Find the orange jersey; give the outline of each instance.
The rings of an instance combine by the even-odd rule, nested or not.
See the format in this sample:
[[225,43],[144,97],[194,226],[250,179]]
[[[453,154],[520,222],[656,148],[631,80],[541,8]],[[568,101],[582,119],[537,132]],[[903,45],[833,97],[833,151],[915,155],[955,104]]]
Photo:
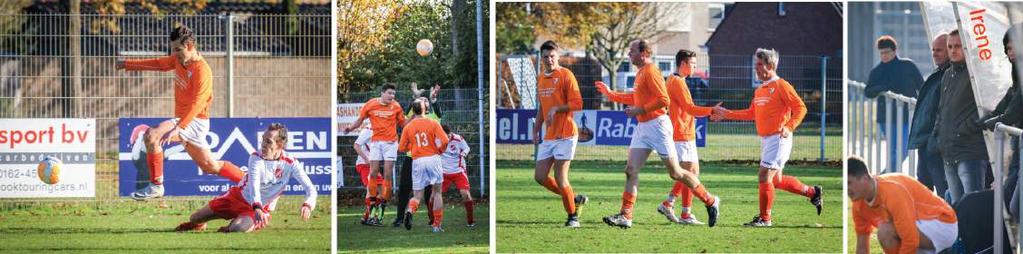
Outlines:
[[557,68],[551,75],[542,74],[538,76],[537,81],[538,96],[540,103],[540,115],[536,116],[538,121],[543,121],[551,109],[556,106],[564,105],[568,105],[569,109],[565,112],[556,113],[552,122],[546,122],[546,133],[544,137],[545,140],[551,140],[567,138],[577,136],[578,132],[573,116],[573,113],[582,109],[583,103],[578,84],[573,73],[566,68]]
[[916,225],[917,220],[936,220],[946,223],[956,223],[957,219],[954,210],[942,199],[916,180],[904,174],[886,174],[875,177],[877,183],[876,190],[876,195],[872,203],[868,203],[864,200],[854,201],[853,205],[852,214],[857,235],[868,235],[883,222],[892,222],[901,241],[901,245],[898,249],[898,253],[916,253],[919,243],[919,235]]
[[781,126],[787,127],[790,131],[794,131],[798,126],[806,115],[807,111],[806,107],[802,100],[789,83],[783,79],[780,78],[773,81],[766,82],[756,89],[754,96],[749,108],[742,110],[733,111],[726,114],[726,118],[730,119],[745,120],[755,120],[758,135],[764,137],[780,133]]
[[360,118],[370,119],[371,127],[373,134],[370,141],[383,141],[392,142],[398,140],[397,131],[397,127],[405,121],[402,108],[397,102],[393,100],[388,104],[382,104],[377,97],[367,101],[360,110]]
[[673,136],[673,140],[678,141],[686,141],[695,140],[695,116],[708,116],[713,112],[711,107],[695,106],[686,82],[683,77],[674,74],[668,77],[667,88],[670,100],[670,105],[668,111],[671,122],[674,129]]
[[131,71],[174,71],[175,75],[174,88],[174,97],[175,105],[174,116],[180,119],[177,127],[184,129],[194,118],[209,119],[209,107],[213,99],[213,86],[212,71],[203,57],[185,66],[181,65],[179,59],[173,56],[167,56],[158,58],[139,60],[125,60],[125,69]]
[[448,136],[443,131],[442,126],[435,120],[424,118],[417,118],[410,121],[403,130],[398,148],[400,152],[410,151],[410,156],[413,160],[417,158],[442,154],[447,147],[449,140]]
[[636,116],[637,120],[641,122],[645,122],[656,118],[667,113],[666,107],[670,105],[670,101],[663,77],[659,69],[653,64],[647,64],[638,71],[636,75],[633,93],[625,93],[609,91],[608,97],[612,101],[629,105],[638,106],[642,107],[646,113]]

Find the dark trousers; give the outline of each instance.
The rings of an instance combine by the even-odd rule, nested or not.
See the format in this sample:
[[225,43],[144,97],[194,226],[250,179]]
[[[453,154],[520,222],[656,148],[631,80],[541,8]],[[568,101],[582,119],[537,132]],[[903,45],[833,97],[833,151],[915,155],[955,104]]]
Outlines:
[[[400,169],[399,183],[397,199],[397,202],[395,207],[397,214],[395,222],[403,221],[408,202],[413,195],[412,190],[412,159],[405,155],[399,155],[400,166],[396,170]],[[431,194],[431,188],[424,188],[424,199],[420,202],[424,203],[429,202]]]
[[[919,159],[917,166],[917,176],[919,181],[930,189],[936,191],[937,195],[944,197],[947,190],[948,186],[945,176],[943,161],[939,153],[928,150],[926,144],[916,151]],[[950,204],[949,200],[945,200]]]

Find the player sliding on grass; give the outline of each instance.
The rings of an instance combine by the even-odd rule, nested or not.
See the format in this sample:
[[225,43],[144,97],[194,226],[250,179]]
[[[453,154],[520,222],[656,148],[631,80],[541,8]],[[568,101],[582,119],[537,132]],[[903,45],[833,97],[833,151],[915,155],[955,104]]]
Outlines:
[[411,230],[412,217],[416,212],[424,194],[424,190],[428,185],[432,190],[432,206],[433,210],[429,213],[432,218],[432,230],[436,233],[443,232],[441,227],[443,215],[443,200],[441,186],[443,179],[443,172],[441,155],[447,146],[449,141],[440,124],[437,121],[424,117],[427,110],[426,101],[418,100],[413,105],[413,111],[415,115],[404,128],[398,148],[402,152],[409,152],[412,159],[412,188],[414,195],[409,201],[404,217],[404,224],[407,230]]
[[239,168],[229,161],[219,161],[214,159],[205,137],[210,128],[209,107],[213,99],[213,84],[211,68],[197,50],[194,32],[190,28],[180,25],[173,29],[169,37],[171,52],[171,56],[141,60],[116,60],[116,68],[131,71],[175,71],[174,88],[174,118],[163,122],[147,131],[144,138],[147,154],[146,160],[150,173],[150,184],[132,193],[131,198],[138,200],[157,198],[164,196],[163,175],[163,146],[173,142],[181,142],[185,150],[202,171],[208,174],[218,174],[234,182],[240,181],[244,174]]
[[203,231],[206,227],[206,222],[218,218],[232,220],[229,224],[219,229],[218,232],[249,232],[263,228],[268,225],[271,217],[270,213],[275,209],[277,200],[289,184],[290,178],[299,181],[305,191],[305,200],[300,209],[300,215],[303,220],[308,220],[316,204],[317,193],[313,184],[305,173],[302,163],[289,156],[284,150],[288,140],[287,128],[283,125],[278,123],[272,123],[263,134],[260,151],[252,154],[249,159],[249,170],[242,182],[237,186],[231,187],[229,191],[223,195],[213,199],[208,204],[191,215],[189,221],[180,224],[175,231]]
[[749,108],[742,110],[730,111],[722,115],[711,116],[717,121],[721,118],[741,120],[754,120],[758,134],[762,139],[761,152],[761,159],[759,171],[759,205],[760,213],[749,222],[743,225],[754,227],[772,227],[771,211],[775,196],[774,190],[776,186],[789,192],[808,197],[820,216],[822,208],[822,189],[819,185],[811,187],[803,184],[796,177],[783,175],[782,171],[790,155],[792,146],[792,133],[801,122],[806,114],[807,110],[802,100],[789,83],[778,76],[776,72],[779,60],[779,55],[775,50],[757,49],[755,54],[756,62],[755,70],[757,78],[764,83],[756,89]]
[[381,219],[383,212],[374,201],[379,199],[379,193],[375,196],[371,196],[370,189],[379,188],[383,183],[383,177],[379,175],[375,179],[376,186],[370,186],[369,176],[370,172],[370,167],[368,163],[369,159],[369,147],[368,143],[373,134],[370,123],[364,122],[365,127],[354,142],[353,147],[357,154],[356,169],[360,176],[362,184],[366,186],[365,205],[364,215],[359,222],[364,225],[375,226],[382,226]]
[[[695,139],[695,116],[708,116],[715,112],[723,113],[725,109],[718,106],[712,107],[695,106],[685,79],[694,72],[697,62],[695,53],[681,48],[676,54],[675,61],[678,71],[670,76],[666,85],[670,101],[670,106],[668,110],[668,115],[674,128],[673,138],[680,165],[685,170],[697,176],[699,175],[699,161]],[[669,221],[685,225],[702,225],[703,223],[696,219],[691,213],[692,201],[692,189],[681,182],[676,181],[666,200],[657,208],[658,212],[665,216]],[[681,214],[677,217],[674,213],[673,206],[676,198],[681,198]]]
[[[470,186],[466,172],[465,156],[471,151],[463,137],[452,132],[453,130],[447,125],[442,125],[442,129],[448,136],[449,142],[442,156],[443,175],[442,192],[434,194],[443,197],[443,191],[447,191],[453,183],[461,195],[464,208],[465,208],[468,228],[475,228],[474,213],[474,202],[470,190]],[[428,209],[432,210],[432,205],[428,205]]]
[[[568,216],[565,227],[580,227],[578,218],[580,206],[586,203],[587,199],[586,195],[576,195],[573,190],[568,179],[569,166],[574,156],[578,137],[578,130],[573,117],[573,113],[582,109],[583,103],[578,85],[574,75],[569,69],[560,66],[558,61],[560,50],[559,46],[553,41],[547,41],[541,47],[541,62],[545,71],[537,77],[537,94],[539,98],[540,106],[533,130],[533,142],[539,145],[536,152],[536,162],[534,174],[535,181],[543,186],[548,190],[561,197],[564,208]],[[541,139],[540,132],[546,123],[545,134]],[[549,176],[553,168],[554,177]]]
[[632,227],[633,208],[638,190],[638,175],[652,149],[658,153],[666,167],[671,178],[684,184],[693,190],[693,194],[705,204],[708,212],[708,226],[713,227],[717,222],[720,203],[720,198],[709,194],[694,173],[684,170],[679,166],[676,152],[671,140],[672,125],[665,113],[670,102],[661,73],[652,61],[652,50],[646,40],[635,40],[630,43],[629,56],[630,61],[639,68],[635,81],[634,93],[623,93],[611,91],[600,81],[596,82],[596,89],[613,101],[630,105],[625,111],[628,116],[637,118],[639,122],[632,137],[627,163],[625,168],[626,178],[620,213],[604,217],[603,221],[609,225],[627,228]]
[[[391,197],[392,179],[394,164],[397,157],[397,142],[398,138],[397,129],[405,123],[402,107],[395,100],[395,85],[387,84],[382,87],[380,98],[374,98],[367,101],[360,110],[359,117],[354,123],[343,129],[344,134],[358,128],[367,118],[370,122],[373,133],[369,145],[370,172],[368,181],[369,195],[374,206],[378,206],[381,210],[385,209],[388,201]],[[380,165],[383,164],[383,184],[376,183],[381,174]],[[378,196],[378,189],[374,186],[381,186],[382,194]]]

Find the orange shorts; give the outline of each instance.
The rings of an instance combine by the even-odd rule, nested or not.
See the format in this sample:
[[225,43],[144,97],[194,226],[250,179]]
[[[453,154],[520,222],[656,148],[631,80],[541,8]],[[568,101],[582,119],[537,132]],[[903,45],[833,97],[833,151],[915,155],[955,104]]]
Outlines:
[[469,190],[470,186],[466,173],[464,171],[460,173],[448,174],[444,174],[443,178],[442,191],[446,191],[453,182],[456,188],[460,190]]
[[[208,205],[216,215],[224,219],[231,220],[243,216],[247,216],[255,221],[255,213],[252,207],[244,198],[242,194],[242,190],[239,186],[234,186],[226,193],[208,202]],[[270,215],[265,204],[263,208],[264,213],[268,215],[267,218],[269,221]]]

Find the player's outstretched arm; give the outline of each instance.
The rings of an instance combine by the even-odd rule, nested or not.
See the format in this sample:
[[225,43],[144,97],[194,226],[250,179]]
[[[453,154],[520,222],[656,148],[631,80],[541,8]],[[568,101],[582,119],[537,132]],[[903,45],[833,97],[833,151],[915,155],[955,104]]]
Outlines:
[[619,103],[629,105],[634,105],[634,99],[632,93],[618,92],[610,90],[606,84],[601,81],[596,81],[595,84],[597,90],[608,98],[608,100]]
[[300,214],[303,220],[306,221],[311,217],[311,212],[316,206],[316,201],[318,194],[316,190],[316,187],[309,178],[304,169],[304,163],[297,161],[293,164],[293,178],[301,184],[305,190],[305,200],[300,209]]
[[743,120],[750,121],[755,119],[755,113],[754,115],[756,104],[751,101],[749,108],[741,110],[733,110],[725,113],[724,118],[726,119],[739,120]]
[[116,60],[115,65],[116,69],[123,69],[129,71],[160,71],[162,72],[174,70],[174,66],[175,58],[170,56],[166,56],[162,57],[149,59],[122,59]]

